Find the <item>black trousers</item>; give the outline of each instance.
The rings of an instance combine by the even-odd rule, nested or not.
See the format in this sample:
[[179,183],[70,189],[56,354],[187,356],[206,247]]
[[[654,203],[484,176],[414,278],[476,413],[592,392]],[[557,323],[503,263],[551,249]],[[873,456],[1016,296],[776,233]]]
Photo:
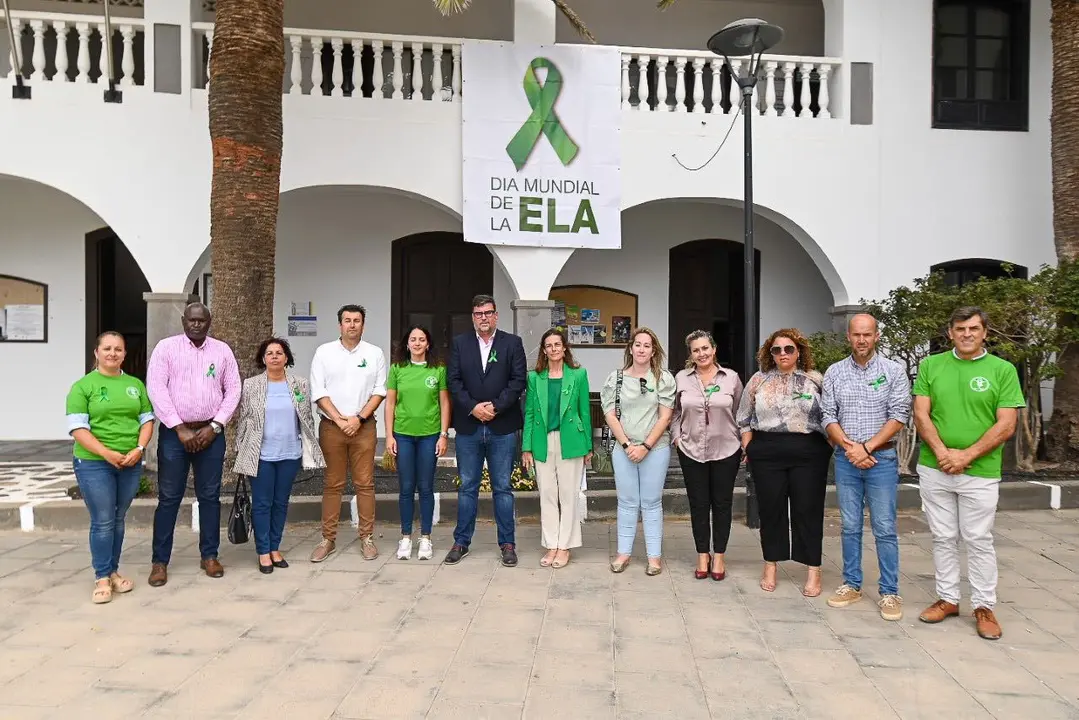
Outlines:
[[683,474],[690,510],[692,530],[697,552],[701,554],[709,554],[710,538],[712,551],[718,554],[725,553],[729,538],[732,520],[732,500],[735,481],[742,455],[740,450],[727,458],[702,463],[691,459],[679,450],[678,455]]
[[764,561],[771,562],[793,560],[811,567],[820,567],[822,555],[823,520],[828,468],[831,456],[830,444],[818,433],[785,433],[756,431],[746,451],[758,498],[760,521],[760,537]]

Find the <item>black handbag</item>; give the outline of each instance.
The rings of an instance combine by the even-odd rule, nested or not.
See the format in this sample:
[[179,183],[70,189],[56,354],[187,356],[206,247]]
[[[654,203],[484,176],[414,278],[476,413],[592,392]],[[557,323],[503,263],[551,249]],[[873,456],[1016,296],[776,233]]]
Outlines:
[[240,476],[235,489],[227,530],[228,541],[233,544],[243,544],[248,542],[250,536],[251,520],[251,502],[246,477]]

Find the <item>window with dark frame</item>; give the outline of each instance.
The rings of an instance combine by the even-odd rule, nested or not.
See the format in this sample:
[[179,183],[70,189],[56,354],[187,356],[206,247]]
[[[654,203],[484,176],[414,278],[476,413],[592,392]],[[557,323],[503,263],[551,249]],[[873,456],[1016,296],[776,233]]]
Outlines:
[[933,84],[933,126],[939,128],[1026,131],[1028,126],[1029,26],[1029,0],[934,0]]

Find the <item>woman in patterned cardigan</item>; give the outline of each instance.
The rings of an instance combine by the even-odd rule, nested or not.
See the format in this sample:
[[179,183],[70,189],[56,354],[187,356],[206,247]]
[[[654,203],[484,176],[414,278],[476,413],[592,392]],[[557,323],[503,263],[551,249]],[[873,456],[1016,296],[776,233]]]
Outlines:
[[821,590],[821,564],[825,494],[831,450],[822,426],[821,393],[823,378],[815,369],[808,341],[798,329],[791,328],[774,331],[758,352],[759,371],[748,382],[742,396],[737,417],[742,442],[756,486],[760,513],[760,539],[765,563],[760,584],[763,591],[772,592],[776,589],[777,563],[792,559],[807,566],[807,579],[802,592],[807,597],[819,597]]
[[317,440],[307,379],[285,371],[295,363],[288,341],[278,338],[269,338],[261,343],[254,362],[263,372],[244,381],[240,406],[235,473],[252,477],[252,522],[259,569],[264,574],[272,573],[275,568],[287,568],[288,564],[279,551],[293,482],[301,466],[307,469],[325,467],[325,462]]

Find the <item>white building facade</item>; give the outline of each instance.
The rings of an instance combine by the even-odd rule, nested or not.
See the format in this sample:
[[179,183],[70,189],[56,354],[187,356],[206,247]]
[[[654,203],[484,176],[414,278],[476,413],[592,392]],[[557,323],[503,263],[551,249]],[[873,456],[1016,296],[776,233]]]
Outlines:
[[[345,302],[367,307],[366,339],[388,350],[409,322],[430,325],[439,339],[468,326],[469,296],[493,291],[505,330],[529,325],[564,293],[619,292],[635,325],[651,326],[680,363],[684,333],[701,326],[718,334],[721,359],[741,365],[743,141],[730,86],[704,45],[714,30],[739,17],[758,17],[785,28],[786,38],[762,62],[754,129],[754,199],[761,335],[792,325],[807,333],[834,328],[861,299],[875,299],[938,266],[965,277],[1008,262],[1034,271],[1053,260],[1049,126],[1051,59],[1048,0],[684,0],[661,14],[650,0],[576,0],[573,4],[602,44],[621,49],[622,248],[614,250],[490,247],[462,241],[461,47],[471,39],[540,44],[581,42],[547,0],[490,0],[457,17],[442,18],[427,0],[343,3],[332,0],[286,0],[285,132],[277,252],[275,330],[286,336],[290,316],[311,305],[314,333],[290,337],[302,374],[316,346],[336,337],[335,311]],[[64,438],[63,401],[71,382],[88,370],[88,349],[98,331],[117,329],[130,336],[136,367],[158,338],[180,330],[178,309],[189,296],[210,293],[209,208],[212,161],[207,126],[207,59],[213,36],[213,4],[186,0],[113,0],[114,58],[123,102],[103,101],[102,6],[93,0],[11,0],[31,98],[15,100],[5,31],[0,53],[0,307],[42,306],[40,328],[10,311],[0,366],[9,383],[0,439]],[[575,347],[595,386],[621,361],[621,348]]]

